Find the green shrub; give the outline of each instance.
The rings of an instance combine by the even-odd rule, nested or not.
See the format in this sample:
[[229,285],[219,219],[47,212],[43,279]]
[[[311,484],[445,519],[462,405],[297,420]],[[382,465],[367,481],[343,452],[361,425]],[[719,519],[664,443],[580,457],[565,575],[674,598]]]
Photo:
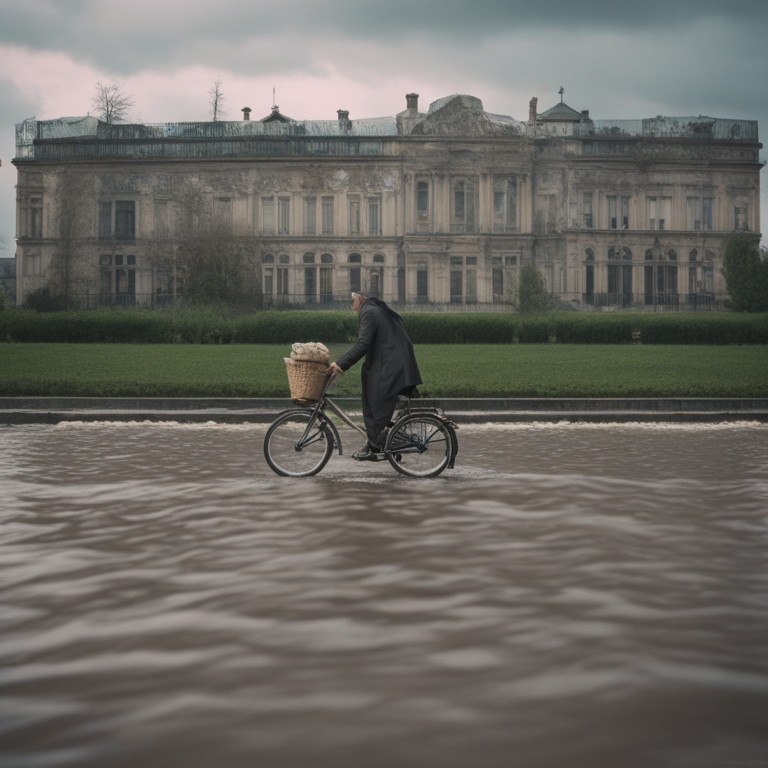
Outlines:
[[66,302],[65,298],[53,293],[50,287],[47,286],[36,290],[27,295],[24,305],[27,308],[41,313],[62,311],[66,309]]
[[736,312],[768,312],[768,260],[762,259],[754,238],[747,235],[733,235],[727,242],[723,260],[723,270],[730,299],[730,307]]
[[[8,308],[0,314],[0,340],[11,342],[172,344],[289,344],[299,341],[320,341],[327,344],[349,344],[357,337],[357,316],[350,311],[270,311],[251,314],[234,314],[223,308],[178,307],[171,310],[118,309],[41,313],[26,309]],[[510,313],[438,313],[417,312],[403,314],[405,326],[415,344],[508,344],[513,343],[628,344],[634,341],[644,344],[768,344],[768,313],[615,314],[550,312],[545,314],[521,315]]]
[[546,289],[544,278],[536,267],[530,263],[521,267],[519,274],[518,287],[518,306],[520,314],[527,314],[545,312],[550,309],[552,305],[551,298]]
[[686,314],[640,315],[634,316],[634,325],[640,336],[640,341],[644,344],[715,344],[719,345],[738,344],[768,344],[768,314],[753,315],[741,314],[711,313],[713,314]]
[[507,313],[437,313],[415,312],[403,314],[404,325],[414,344],[460,344],[475,343],[479,344],[512,342],[515,316]]

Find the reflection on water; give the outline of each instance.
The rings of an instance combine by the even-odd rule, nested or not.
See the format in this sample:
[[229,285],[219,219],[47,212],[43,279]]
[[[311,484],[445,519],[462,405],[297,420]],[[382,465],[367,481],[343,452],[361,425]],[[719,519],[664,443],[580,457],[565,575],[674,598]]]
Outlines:
[[461,428],[457,469],[431,481],[400,478],[388,464],[360,464],[336,455],[318,478],[297,481],[275,477],[262,459],[263,426],[78,424],[0,429],[0,763],[11,766],[557,766],[717,766],[740,760],[768,764],[768,556],[768,428],[758,425],[516,425]]

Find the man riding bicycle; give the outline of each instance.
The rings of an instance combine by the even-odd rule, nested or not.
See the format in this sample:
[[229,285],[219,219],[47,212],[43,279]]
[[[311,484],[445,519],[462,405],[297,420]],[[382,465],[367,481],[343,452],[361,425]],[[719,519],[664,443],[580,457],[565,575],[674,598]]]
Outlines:
[[362,461],[376,461],[386,439],[386,431],[395,409],[399,395],[409,396],[422,381],[416,361],[412,343],[406,331],[401,317],[382,300],[359,293],[353,293],[353,309],[358,315],[359,336],[351,349],[329,367],[329,373],[342,374],[365,356],[361,373],[362,389],[362,407],[368,442],[362,451],[353,454],[353,458]]

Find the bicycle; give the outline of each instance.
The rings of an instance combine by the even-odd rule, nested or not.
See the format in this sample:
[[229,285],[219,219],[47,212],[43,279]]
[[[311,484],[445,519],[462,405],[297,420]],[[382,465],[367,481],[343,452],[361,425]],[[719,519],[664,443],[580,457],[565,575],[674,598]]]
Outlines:
[[[345,412],[327,396],[327,390],[337,374],[328,374],[321,393],[315,405],[311,407],[298,407],[281,412],[269,428],[264,439],[264,455],[269,467],[279,475],[289,477],[308,477],[319,473],[327,464],[334,450],[343,455],[342,443],[337,429],[328,411],[368,440],[365,430],[353,422]],[[396,411],[396,418],[388,432],[383,450],[377,456],[381,459],[386,458],[399,473],[410,477],[427,478],[436,477],[447,468],[452,469],[458,452],[456,431],[459,427],[438,408],[412,406],[410,398],[401,396]]]

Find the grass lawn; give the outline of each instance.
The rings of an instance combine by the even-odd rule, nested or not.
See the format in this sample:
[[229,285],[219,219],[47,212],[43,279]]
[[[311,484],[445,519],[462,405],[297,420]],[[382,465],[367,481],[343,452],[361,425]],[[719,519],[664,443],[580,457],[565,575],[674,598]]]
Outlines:
[[[459,397],[768,397],[768,348],[762,346],[521,345],[416,345],[416,354],[425,383],[420,389],[424,396]],[[0,344],[0,396],[176,397],[280,397],[289,395],[283,357],[290,353],[289,345],[141,345],[93,344]],[[336,395],[360,395],[359,363],[335,384]],[[350,345],[332,345],[333,360],[342,354]]]

